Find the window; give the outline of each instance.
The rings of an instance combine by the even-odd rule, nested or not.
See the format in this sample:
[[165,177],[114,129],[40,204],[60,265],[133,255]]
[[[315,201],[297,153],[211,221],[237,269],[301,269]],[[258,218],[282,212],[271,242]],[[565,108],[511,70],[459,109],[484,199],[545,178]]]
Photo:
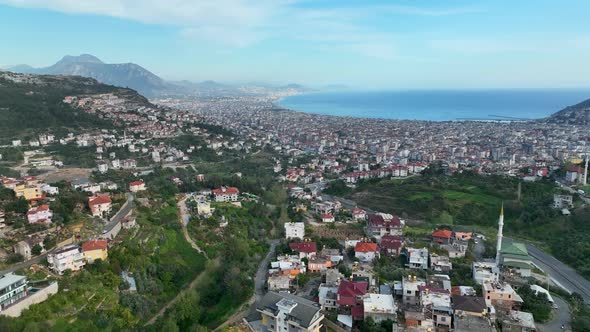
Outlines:
[[490,296],[487,296],[487,299],[490,300]]
[[412,294],[412,291],[408,290],[407,289],[407,294]]
[[446,317],[444,316],[440,316],[440,318],[442,322],[446,322]]

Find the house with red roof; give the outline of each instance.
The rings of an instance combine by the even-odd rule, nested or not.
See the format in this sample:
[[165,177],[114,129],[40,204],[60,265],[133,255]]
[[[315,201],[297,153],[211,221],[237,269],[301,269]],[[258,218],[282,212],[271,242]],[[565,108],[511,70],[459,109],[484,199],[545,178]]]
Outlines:
[[53,213],[50,209],[48,205],[42,205],[29,209],[26,215],[27,215],[27,220],[31,223],[47,223],[47,224],[52,222]]
[[211,191],[214,198],[215,202],[234,202],[238,201],[239,192],[238,188],[234,187],[226,187],[222,186],[222,187],[218,189],[214,189]]
[[93,263],[96,259],[106,260],[108,256],[108,242],[105,240],[93,240],[82,243],[82,250],[84,257],[88,263]]
[[146,187],[144,181],[140,180],[138,181],[134,181],[130,183],[129,183],[128,187],[130,192],[135,192],[133,193],[146,190]]
[[360,281],[342,280],[339,285],[337,295],[337,299],[336,304],[342,309],[350,309],[353,319],[357,320],[361,320],[364,318],[363,299],[364,295],[367,293],[368,287],[368,281]]
[[359,208],[354,208],[352,211],[352,216],[353,220],[357,221],[361,221],[366,219],[366,212],[363,210]]
[[375,258],[379,257],[379,251],[378,247],[376,243],[368,242],[358,242],[355,247],[355,258],[356,258],[363,262],[372,262]]
[[451,240],[453,236],[453,232],[449,230],[442,229],[440,230],[436,230],[431,234],[433,242],[440,244],[450,244]]
[[370,236],[374,237],[379,238],[385,235],[394,235],[401,236],[403,233],[404,222],[398,217],[390,214],[380,213],[374,214],[368,214],[368,231]]
[[307,258],[311,258],[317,255],[317,246],[315,242],[307,241],[303,241],[305,242],[293,242],[289,243],[289,246],[292,251],[297,252],[299,253],[300,259]]
[[322,214],[321,217],[322,222],[327,223],[331,223],[335,221],[335,217],[331,214]]
[[92,216],[96,216],[103,217],[107,215],[111,212],[112,208],[112,201],[108,195],[101,195],[97,196],[88,198],[88,204],[91,211]]
[[389,256],[397,256],[401,254],[401,251],[405,243],[405,239],[402,236],[386,235],[381,238],[380,247],[382,253]]

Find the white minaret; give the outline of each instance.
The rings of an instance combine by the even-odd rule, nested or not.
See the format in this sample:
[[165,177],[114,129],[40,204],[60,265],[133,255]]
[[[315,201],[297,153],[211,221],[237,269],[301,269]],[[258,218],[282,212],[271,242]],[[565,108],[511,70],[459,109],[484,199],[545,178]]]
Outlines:
[[589,156],[587,153],[586,157],[584,174],[583,183],[584,186],[587,185],[588,167],[589,160]]
[[501,211],[498,224],[497,245],[496,262],[496,266],[500,268],[500,260],[502,243],[503,233],[504,217],[503,202],[502,204]]

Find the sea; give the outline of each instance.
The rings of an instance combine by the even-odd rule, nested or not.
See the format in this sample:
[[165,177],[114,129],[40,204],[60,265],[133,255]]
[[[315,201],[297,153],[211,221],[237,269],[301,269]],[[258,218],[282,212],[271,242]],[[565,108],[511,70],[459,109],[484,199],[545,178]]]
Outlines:
[[291,96],[279,100],[277,104],[285,108],[302,112],[317,114],[366,118],[441,121],[472,120],[508,120],[524,120],[544,118],[568,106],[576,104],[590,98],[590,89],[518,89],[516,90],[441,90],[377,91],[347,91],[310,93]]

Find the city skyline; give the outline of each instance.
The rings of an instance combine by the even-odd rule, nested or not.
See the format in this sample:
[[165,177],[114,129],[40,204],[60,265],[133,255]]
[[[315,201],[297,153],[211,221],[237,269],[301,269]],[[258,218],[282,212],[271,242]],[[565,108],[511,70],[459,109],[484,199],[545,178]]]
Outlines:
[[210,2],[177,1],[173,4],[163,1],[138,2],[121,0],[76,2],[72,1],[0,0],[0,37],[12,47],[0,55],[0,66],[27,64],[37,67],[49,66],[65,55],[92,54],[109,63],[135,62],[167,80],[215,80],[227,82],[264,81],[274,83],[299,83],[312,86],[335,84],[374,89],[530,88],[586,88],[590,68],[582,63],[590,54],[590,33],[585,25],[584,16],[590,4],[575,0],[567,6],[549,1],[497,2],[493,3],[460,1],[446,2],[375,1],[359,3],[352,1],[249,1],[229,0]]

